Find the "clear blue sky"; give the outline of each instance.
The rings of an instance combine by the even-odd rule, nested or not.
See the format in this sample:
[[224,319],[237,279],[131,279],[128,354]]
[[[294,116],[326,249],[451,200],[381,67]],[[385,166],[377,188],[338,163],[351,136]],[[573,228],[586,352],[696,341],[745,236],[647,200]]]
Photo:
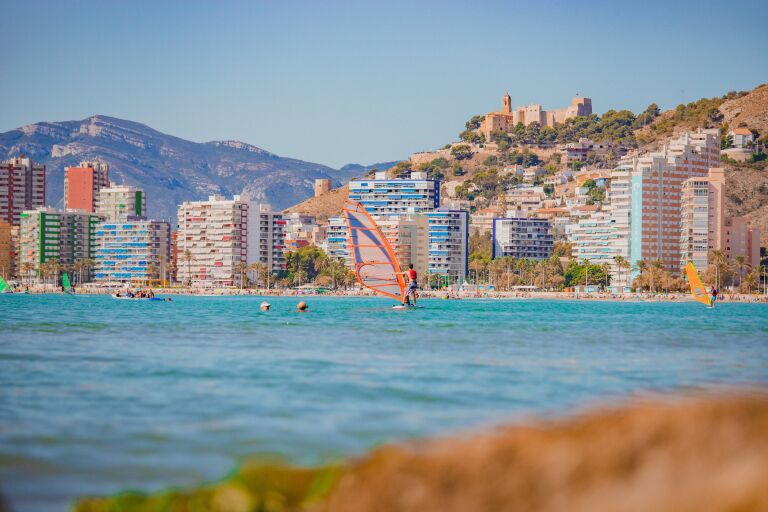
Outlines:
[[718,2],[704,1],[467,1],[234,1],[0,0],[0,66],[0,131],[43,120],[73,120],[101,113],[141,122],[165,132],[196,141],[238,139],[276,153],[335,166],[350,162],[368,163],[405,158],[413,151],[433,149],[455,138],[469,116],[497,109],[503,92],[509,91],[515,105],[536,102],[550,108],[563,107],[576,92],[591,97],[597,113],[612,108],[642,109],[653,101],[666,109],[681,102],[753,87],[768,80],[768,36],[765,1]]

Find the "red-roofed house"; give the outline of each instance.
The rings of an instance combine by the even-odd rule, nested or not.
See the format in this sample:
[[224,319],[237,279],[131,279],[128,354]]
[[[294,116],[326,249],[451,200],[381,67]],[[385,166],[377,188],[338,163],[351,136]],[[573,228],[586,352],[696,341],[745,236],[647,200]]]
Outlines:
[[755,138],[753,133],[749,129],[745,128],[737,128],[730,131],[729,134],[733,139],[733,146],[736,148],[745,148],[750,147],[754,144]]

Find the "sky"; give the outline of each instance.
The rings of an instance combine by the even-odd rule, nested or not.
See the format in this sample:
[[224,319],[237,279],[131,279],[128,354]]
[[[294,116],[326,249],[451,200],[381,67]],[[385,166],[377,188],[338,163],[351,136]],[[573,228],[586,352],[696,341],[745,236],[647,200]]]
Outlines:
[[705,96],[718,96],[732,90],[748,90],[768,80],[768,31],[765,24],[765,0],[719,1],[579,1],[387,1],[283,0],[256,1],[0,0],[0,133],[33,122],[76,120],[99,114],[141,122],[163,132],[198,142],[235,139],[287,156],[337,167],[352,162],[367,164],[407,158],[413,152],[435,149],[456,138],[470,116],[499,109],[503,93],[509,91],[514,105],[540,103],[546,108],[562,108],[577,94],[592,98],[595,112],[624,108],[639,112],[653,101],[664,109]]

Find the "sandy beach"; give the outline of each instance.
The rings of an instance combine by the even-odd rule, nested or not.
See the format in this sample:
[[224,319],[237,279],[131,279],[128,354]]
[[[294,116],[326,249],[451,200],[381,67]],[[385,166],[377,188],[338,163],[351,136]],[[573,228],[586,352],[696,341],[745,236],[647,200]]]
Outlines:
[[[554,291],[499,292],[495,291],[471,292],[466,291],[458,292],[439,290],[419,290],[419,298],[446,299],[450,300],[473,299],[501,300],[530,299],[597,301],[687,302],[693,302],[692,296],[687,293],[589,293]],[[347,297],[372,297],[376,295],[370,291],[356,289],[342,290],[284,289],[244,288],[193,288],[181,287],[151,288],[156,295],[192,296],[202,297],[207,296],[217,297],[230,296],[277,296],[282,297],[289,296],[304,297],[308,296]],[[718,297],[718,302],[761,303],[768,303],[768,295],[732,293],[725,291]],[[105,287],[86,285],[77,289],[76,294],[82,295],[101,294],[111,294],[125,290],[125,287]],[[63,293],[60,289],[51,285],[37,285],[28,287],[29,294],[58,294]],[[23,293],[24,288],[18,286],[17,293]]]

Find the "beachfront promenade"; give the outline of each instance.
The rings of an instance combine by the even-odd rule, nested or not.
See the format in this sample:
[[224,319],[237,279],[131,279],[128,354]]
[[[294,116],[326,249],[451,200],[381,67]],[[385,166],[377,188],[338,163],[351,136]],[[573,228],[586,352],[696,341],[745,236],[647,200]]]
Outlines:
[[[516,299],[582,300],[603,301],[650,301],[693,302],[691,293],[665,293],[661,292],[615,293],[597,292],[593,293],[554,291],[527,291],[521,292],[483,291],[477,292],[471,291],[419,290],[419,298],[448,299],[452,300],[471,299],[486,299],[493,300]],[[171,287],[167,288],[151,288],[156,295],[205,296],[315,296],[342,297],[375,297],[374,293],[367,290],[352,289],[346,290],[325,290],[280,288],[276,289],[250,288],[220,288]],[[768,294],[745,294],[724,292],[719,297],[717,302],[764,303],[768,304]],[[86,295],[112,294],[125,289],[124,287],[109,287],[85,286],[77,290],[77,294]],[[30,294],[61,294],[60,288],[49,285],[35,285],[28,288]],[[17,291],[24,290],[20,287]]]

